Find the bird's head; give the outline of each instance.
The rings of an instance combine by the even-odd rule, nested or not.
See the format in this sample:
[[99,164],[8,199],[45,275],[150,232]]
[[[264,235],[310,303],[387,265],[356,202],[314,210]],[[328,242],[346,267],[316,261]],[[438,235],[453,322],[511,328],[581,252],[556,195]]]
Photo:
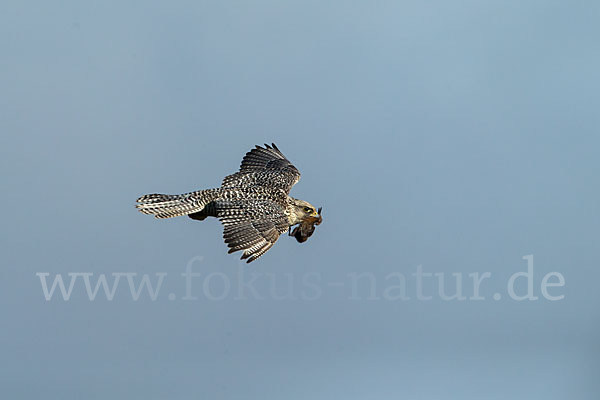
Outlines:
[[296,223],[297,223],[309,220],[312,218],[319,218],[319,213],[316,207],[307,202],[303,200],[292,198],[290,196],[290,203],[293,207],[292,211],[295,216]]
[[305,242],[314,232],[316,226],[322,223],[322,216],[321,214],[322,208],[317,209],[309,203],[302,200],[294,199],[292,198],[291,204],[293,205],[293,211],[294,216],[292,225],[299,225],[292,231],[290,226],[289,235],[294,236],[300,243]]

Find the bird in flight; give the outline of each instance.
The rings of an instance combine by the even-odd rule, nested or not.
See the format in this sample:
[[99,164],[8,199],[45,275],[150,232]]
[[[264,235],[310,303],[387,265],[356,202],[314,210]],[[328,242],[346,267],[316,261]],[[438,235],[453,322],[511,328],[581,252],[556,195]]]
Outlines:
[[257,146],[246,154],[241,163],[239,171],[224,178],[220,188],[201,190],[178,195],[156,194],[147,194],[137,199],[136,207],[141,213],[153,215],[157,218],[168,218],[186,215],[193,219],[201,221],[208,217],[218,217],[224,227],[223,238],[229,249],[229,253],[243,251],[241,258],[251,262],[259,258],[273,246],[281,234],[287,231],[301,243],[307,240],[322,221],[321,208],[317,209],[308,202],[289,196],[290,189],[300,180],[300,172],[281,152],[274,143],[270,146],[265,144],[265,148]]

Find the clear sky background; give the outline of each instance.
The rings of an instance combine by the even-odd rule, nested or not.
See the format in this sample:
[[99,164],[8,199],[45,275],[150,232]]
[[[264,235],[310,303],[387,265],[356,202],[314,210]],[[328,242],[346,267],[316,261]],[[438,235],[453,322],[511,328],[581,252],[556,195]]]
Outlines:
[[[600,5],[591,1],[199,1],[63,2],[5,1],[0,8],[0,111],[2,190],[0,297],[0,398],[18,399],[597,399],[600,393],[599,214]],[[324,208],[324,221],[310,240],[302,245],[285,235],[264,257],[246,267],[226,251],[218,221],[156,220],[135,211],[134,200],[143,193],[178,193],[218,186],[225,175],[234,172],[246,150],[266,142],[275,142],[303,174],[291,194]],[[124,279],[110,302],[101,293],[91,302],[80,279],[68,301],[44,298],[38,272],[67,275],[71,271],[110,277],[112,273],[167,274],[155,302],[145,292],[134,302]],[[437,293],[436,278],[428,278],[423,289],[432,300],[418,300],[414,274],[420,264],[424,272],[445,273],[448,293],[453,293],[453,273],[462,274],[465,296],[473,296],[469,272],[491,273],[480,289],[484,300],[445,301]],[[533,290],[538,300],[514,301],[506,293],[509,276],[526,269],[528,254],[534,255]],[[547,301],[539,290],[544,275],[554,271],[563,275],[566,285],[548,289],[563,300]],[[407,300],[391,300],[383,295],[393,273],[405,275]],[[197,255],[204,260],[194,263],[193,300],[183,300],[185,266]],[[241,301],[234,294],[255,273],[259,300],[246,290]],[[284,292],[289,278],[296,297],[279,300],[270,293],[273,281]],[[350,280],[353,273],[369,273],[376,288],[361,280],[354,297]],[[527,291],[524,277],[514,287],[519,295]],[[317,280],[318,290],[303,284],[307,276]],[[225,292],[222,301],[208,298]]]

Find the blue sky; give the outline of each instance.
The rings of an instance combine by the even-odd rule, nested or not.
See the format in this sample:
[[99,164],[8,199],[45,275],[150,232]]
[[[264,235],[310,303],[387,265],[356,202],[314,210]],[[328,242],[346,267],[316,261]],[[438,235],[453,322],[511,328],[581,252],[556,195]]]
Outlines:
[[[598,5],[592,2],[526,1],[437,1],[323,2],[319,1],[43,2],[6,2],[0,14],[1,84],[2,258],[0,273],[1,358],[0,385],[6,398],[217,399],[331,399],[597,398],[599,358],[598,174],[600,63]],[[262,258],[246,267],[226,251],[218,221],[156,220],[135,211],[134,200],[143,193],[178,193],[218,186],[224,176],[236,170],[243,155],[256,144],[275,142],[303,174],[291,194],[324,208],[324,222],[303,245],[285,236]],[[155,301],[144,292],[134,301],[124,274],[113,300],[89,299],[80,274],[68,302],[56,295],[46,302],[38,273],[46,273],[49,284],[59,273],[68,284],[68,273],[91,274],[91,280],[121,272],[137,279],[166,274]],[[533,255],[533,301],[511,299],[506,286],[513,274],[527,271],[526,255]],[[459,274],[467,300],[443,300],[436,285],[441,273],[449,294]],[[563,276],[565,285],[547,288],[550,294],[565,297],[552,302],[541,294],[542,279],[553,271]],[[423,287],[432,300],[417,299],[417,267],[433,275]],[[480,286],[484,300],[473,300],[471,273],[491,274]],[[404,276],[407,300],[392,299],[388,290]],[[193,300],[184,300],[186,265],[193,267]],[[527,278],[517,278],[514,291],[523,296]],[[272,288],[288,293],[291,298],[277,299]],[[254,275],[256,295],[245,286]]]

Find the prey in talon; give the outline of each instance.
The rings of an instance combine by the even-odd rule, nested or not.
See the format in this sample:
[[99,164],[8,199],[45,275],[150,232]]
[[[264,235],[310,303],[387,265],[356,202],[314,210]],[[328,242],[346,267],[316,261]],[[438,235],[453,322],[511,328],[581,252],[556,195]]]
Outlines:
[[292,231],[290,226],[288,233],[289,236],[294,236],[299,243],[303,243],[312,235],[315,230],[317,225],[320,225],[323,219],[322,216],[322,206],[318,210],[318,216],[313,216],[305,218],[303,222],[296,226]]

